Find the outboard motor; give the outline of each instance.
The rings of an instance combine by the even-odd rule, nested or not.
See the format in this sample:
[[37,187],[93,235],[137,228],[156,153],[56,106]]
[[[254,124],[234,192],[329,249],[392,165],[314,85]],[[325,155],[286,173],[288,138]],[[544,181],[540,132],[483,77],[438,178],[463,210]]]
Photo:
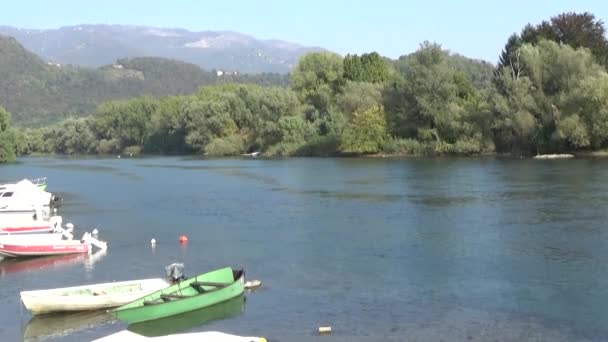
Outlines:
[[61,197],[53,195],[51,198],[51,200],[50,205],[55,208],[60,207],[63,199]]
[[166,275],[170,282],[173,284],[185,279],[184,268],[184,264],[182,263],[174,263],[165,267],[166,273]]

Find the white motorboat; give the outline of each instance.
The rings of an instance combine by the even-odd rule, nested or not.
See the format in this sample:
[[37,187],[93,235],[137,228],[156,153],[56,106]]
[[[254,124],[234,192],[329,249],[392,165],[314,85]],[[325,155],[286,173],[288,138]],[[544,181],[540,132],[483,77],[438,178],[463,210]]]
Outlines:
[[0,211],[12,211],[35,210],[41,208],[47,208],[57,203],[59,199],[50,193],[40,189],[37,185],[26,179],[13,184],[4,184],[0,185]]

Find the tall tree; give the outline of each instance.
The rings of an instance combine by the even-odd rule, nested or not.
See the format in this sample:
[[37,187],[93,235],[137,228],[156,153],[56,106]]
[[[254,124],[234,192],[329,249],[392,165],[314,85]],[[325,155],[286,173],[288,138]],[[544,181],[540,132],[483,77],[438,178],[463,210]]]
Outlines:
[[344,82],[343,75],[343,60],[341,56],[337,54],[328,52],[319,52],[317,53],[310,53],[302,57],[292,74],[293,89],[298,93],[303,101],[308,104],[313,106],[322,115],[326,115],[330,112],[330,108],[333,104],[335,100],[335,96],[340,90]]
[[561,45],[552,41],[542,39],[534,45],[525,43],[519,50],[521,61],[526,67],[526,74],[515,79],[507,68],[503,68],[500,76],[505,87],[503,92],[493,98],[493,108],[496,119],[494,125],[497,149],[505,151],[538,152],[555,152],[589,147],[596,148],[605,147],[608,143],[608,107],[608,76],[588,49],[575,49],[567,45]]
[[606,38],[606,29],[602,20],[596,19],[594,15],[588,12],[581,13],[569,12],[552,17],[549,21],[544,21],[537,25],[528,24],[522,30],[520,34],[514,34],[508,39],[504,49],[499,57],[499,61],[495,73],[495,79],[500,90],[503,90],[500,83],[502,68],[508,68],[511,72],[513,77],[518,77],[525,71],[525,67],[522,63],[518,52],[521,45],[525,43],[534,44],[538,43],[541,39],[551,40],[559,44],[566,44],[576,48],[584,47],[590,49],[597,62],[605,67],[608,67],[608,41]]
[[389,79],[390,74],[388,64],[376,51],[371,53],[366,53],[360,56],[356,55],[347,55],[344,59],[344,79],[352,81],[361,82],[381,83]]
[[398,64],[402,77],[389,84],[385,92],[385,106],[387,113],[387,120],[393,134],[400,138],[411,138],[435,144],[435,151],[440,152],[452,152],[452,146],[460,141],[459,145],[463,145],[463,139],[473,138],[477,141],[475,145],[482,149],[484,142],[483,130],[477,125],[486,121],[478,116],[480,102],[475,89],[468,78],[461,72],[451,67],[448,63],[449,54],[437,44],[425,42],[415,54],[401,60]]

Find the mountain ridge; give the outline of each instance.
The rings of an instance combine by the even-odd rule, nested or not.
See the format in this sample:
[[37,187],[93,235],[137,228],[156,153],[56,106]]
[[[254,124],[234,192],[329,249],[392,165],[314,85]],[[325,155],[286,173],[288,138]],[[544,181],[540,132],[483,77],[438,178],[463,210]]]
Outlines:
[[192,31],[182,28],[169,28],[140,25],[81,24],[49,29],[34,29],[0,26],[0,34],[14,37],[27,49],[33,52],[45,60],[54,63],[93,67],[107,65],[120,58],[147,57],[161,57],[179,60],[197,65],[206,70],[214,69],[236,71],[243,73],[257,73],[268,72],[287,73],[294,67],[301,56],[309,52],[326,50],[319,47],[308,47],[295,43],[278,39],[258,39],[250,35],[230,30],[212,31]]

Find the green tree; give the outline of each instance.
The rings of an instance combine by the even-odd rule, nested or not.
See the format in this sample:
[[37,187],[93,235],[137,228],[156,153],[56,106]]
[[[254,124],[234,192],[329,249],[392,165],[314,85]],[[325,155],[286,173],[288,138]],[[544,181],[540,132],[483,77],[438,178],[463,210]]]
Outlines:
[[337,54],[328,52],[319,52],[317,53],[310,53],[302,57],[292,74],[292,79],[293,89],[299,94],[302,101],[310,105],[322,115],[329,113],[331,106],[335,100],[335,96],[340,90],[344,82],[343,75],[343,60],[341,56]]
[[[105,103],[97,109],[94,131],[100,139],[119,142],[114,146],[121,150],[128,147],[133,146],[143,147],[149,134],[151,120],[159,105],[158,100],[148,97],[142,97],[124,101],[117,101]],[[121,152],[113,149],[109,153]]]
[[318,135],[313,124],[305,119],[304,115],[294,115],[292,116],[285,116],[280,118],[277,123],[274,134],[276,137],[275,142],[268,150],[268,154],[284,156],[306,154],[306,145]]
[[520,34],[514,34],[510,36],[499,58],[499,61],[495,73],[497,85],[502,92],[503,89],[500,83],[501,78],[498,74],[502,73],[503,68],[508,67],[513,75],[519,75],[523,76],[525,72],[525,66],[521,61],[519,48],[525,43],[532,44],[536,44],[543,39],[553,41],[559,44],[566,44],[576,48],[584,47],[590,49],[597,62],[606,67],[608,66],[608,41],[606,38],[606,31],[603,21],[596,19],[594,15],[588,12],[581,13],[569,12],[552,17],[548,21],[544,21],[537,25],[528,24],[522,30]]
[[79,119],[68,119],[52,129],[52,134],[54,137],[54,152],[62,154],[87,154],[93,152],[96,146],[96,139],[91,129],[91,118],[81,118]]
[[[252,85],[225,85],[217,87],[208,87],[202,88],[198,95],[192,99],[185,109],[186,113],[186,126],[187,130],[186,141],[193,149],[208,152],[206,146],[215,140],[214,147],[223,147],[215,150],[227,151],[225,141],[234,142],[239,141],[245,151],[261,151],[277,143],[279,138],[276,131],[276,126],[281,117],[294,115],[303,113],[302,105],[295,92],[288,89],[275,87],[264,87]],[[235,135],[240,136],[240,140],[233,137]],[[226,140],[227,136],[232,138]]]
[[575,49],[569,46],[542,39],[534,45],[525,43],[518,52],[527,72],[523,75],[514,75],[508,67],[504,67],[500,75],[504,90],[493,97],[493,108],[496,119],[494,125],[497,149],[509,151],[538,152],[554,152],[588,147],[597,148],[606,146],[608,123],[608,76],[589,50],[585,48]]
[[342,134],[340,150],[348,153],[376,153],[380,151],[387,137],[387,125],[384,110],[381,106],[375,106],[360,112],[355,113],[352,120],[347,126]]
[[347,55],[344,59],[343,63],[344,67],[344,79],[357,82],[362,82],[381,83],[387,81],[390,75],[389,67],[386,61],[376,52],[367,53],[360,56],[356,55]]
[[145,152],[160,153],[186,153],[191,152],[185,141],[186,133],[186,123],[184,106],[188,102],[187,97],[179,97],[175,96],[162,99],[156,109],[152,114],[148,128],[148,134],[144,148]]
[[[486,133],[490,130],[480,126],[488,122],[489,113],[484,110],[485,102],[467,77],[460,71],[448,64],[449,54],[437,44],[425,42],[415,54],[401,59],[397,65],[401,76],[389,84],[385,92],[385,106],[387,113],[387,119],[392,134],[400,138],[417,139],[426,143],[434,143],[436,153],[457,152],[455,145],[473,145],[479,148],[477,152],[490,148],[487,144],[490,140]],[[467,153],[474,152],[467,148]]]

